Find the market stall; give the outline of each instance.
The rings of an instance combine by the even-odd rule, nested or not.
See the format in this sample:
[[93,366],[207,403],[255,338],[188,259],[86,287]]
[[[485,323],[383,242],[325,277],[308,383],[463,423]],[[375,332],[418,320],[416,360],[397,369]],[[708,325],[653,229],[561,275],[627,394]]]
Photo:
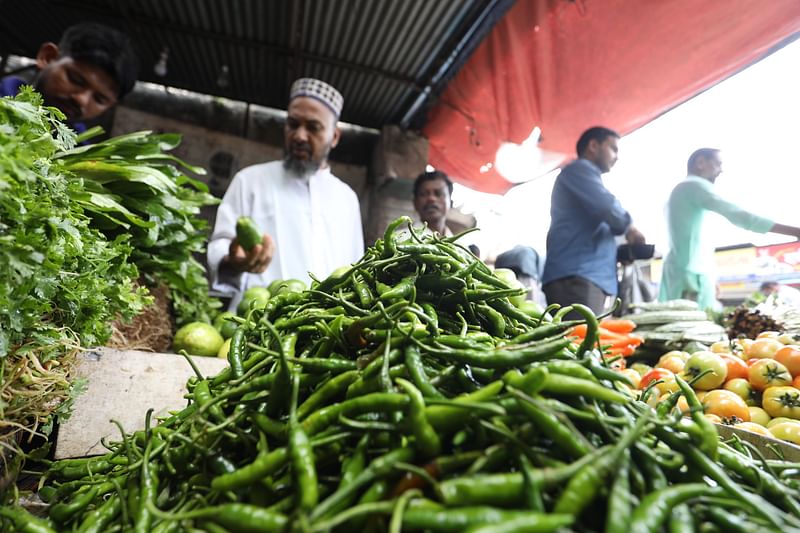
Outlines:
[[[632,305],[633,314],[620,318],[598,317],[582,305],[542,308],[524,301],[526,289],[509,273],[490,268],[453,237],[442,237],[399,217],[356,261],[310,284],[287,279],[247,290],[235,311],[222,313],[193,254],[203,252],[206,227],[199,210],[216,202],[195,176],[205,172],[170,155],[180,140],[175,134],[137,132],[82,146],[96,131],[76,137],[56,109],[42,107],[39,96],[25,89],[16,99],[0,99],[0,393],[0,531],[445,531],[498,532],[527,531],[800,530],[800,492],[796,443],[800,444],[800,353],[797,311],[780,307],[739,310],[725,326],[688,301]],[[348,117],[376,127],[389,117],[414,116],[452,62],[511,2],[467,2],[460,10],[431,2],[408,12],[452,16],[451,24],[424,24],[418,42],[459,41],[429,77],[435,54],[416,53],[412,75],[349,64],[348,89],[365,91],[358,75],[383,77],[404,87],[393,101],[380,89],[380,113],[363,97]],[[293,49],[213,35],[232,49],[291,55],[297,71],[304,60],[321,70],[345,61]],[[447,120],[459,133],[443,128],[440,108],[430,130],[437,164],[454,165],[439,143],[446,137],[480,146],[461,120]],[[772,31],[757,31],[759,47],[705,82],[715,81],[786,37],[794,18]],[[202,73],[199,85],[193,73],[174,81],[226,95],[231,78]],[[237,240],[245,248],[263,240],[252,220],[238,219]],[[181,47],[204,31],[162,24]],[[289,10],[293,28],[307,21],[300,1]],[[281,83],[274,83],[266,103],[286,102]],[[473,179],[482,152],[470,149]],[[494,178],[485,188],[502,191],[510,185]],[[763,25],[782,17],[763,8]],[[147,21],[125,11],[123,17],[145,27]],[[627,131],[645,119],[627,119]]]

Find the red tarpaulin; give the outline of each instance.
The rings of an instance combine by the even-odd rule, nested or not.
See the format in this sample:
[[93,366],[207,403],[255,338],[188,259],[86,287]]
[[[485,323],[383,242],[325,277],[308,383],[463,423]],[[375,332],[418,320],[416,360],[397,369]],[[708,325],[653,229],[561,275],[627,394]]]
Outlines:
[[[424,132],[430,143],[429,162],[463,184],[483,192],[504,193],[513,185],[502,177],[493,165],[498,148],[505,142],[522,143],[536,126],[542,130],[539,148],[574,157],[574,145],[581,132],[592,125],[605,125],[624,135],[761,58],[800,31],[800,0],[518,0],[487,37],[448,86],[432,111]],[[547,170],[531,168],[531,179]]]

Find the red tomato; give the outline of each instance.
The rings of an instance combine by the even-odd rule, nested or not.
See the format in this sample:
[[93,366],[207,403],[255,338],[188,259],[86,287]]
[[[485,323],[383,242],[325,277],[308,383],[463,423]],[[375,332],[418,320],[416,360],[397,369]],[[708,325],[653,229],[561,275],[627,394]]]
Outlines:
[[763,391],[769,387],[789,385],[792,380],[791,375],[784,365],[772,359],[762,359],[750,366],[748,373],[748,378],[752,386],[757,390]]
[[782,348],[775,353],[774,359],[785,366],[793,377],[800,376],[800,346],[794,345],[789,345]]
[[797,375],[792,381],[792,386],[796,388],[800,389],[800,375]]
[[741,358],[727,354],[720,354],[720,356],[726,364],[727,368],[727,374],[726,379],[729,380],[737,378],[748,378],[748,366]]
[[775,338],[759,338],[750,346],[747,352],[747,356],[750,358],[773,358],[776,352],[785,346]]
[[[702,390],[709,390],[714,389],[722,385],[726,379],[727,373],[727,365],[719,355],[709,351],[697,351],[687,361],[683,372],[683,376],[686,381],[690,382],[694,388]],[[693,382],[691,381],[702,374],[704,374]]]
[[729,380],[725,383],[723,388],[736,394],[743,399],[748,406],[755,406],[760,405],[758,398],[758,394],[747,379],[739,378],[734,378],[736,379]]
[[711,390],[705,396],[702,401],[706,414],[713,414],[721,417],[725,423],[731,422],[750,421],[750,412],[743,399],[733,392],[726,390]]
[[653,381],[661,380],[662,382],[656,385],[656,386],[660,395],[668,392],[674,392],[679,388],[675,379],[675,374],[667,369],[659,368],[655,368],[642,376],[639,385],[639,389],[643,390]]
[[768,388],[764,391],[762,405],[764,410],[772,417],[785,417],[795,419],[800,419],[800,390],[789,386],[776,386]]

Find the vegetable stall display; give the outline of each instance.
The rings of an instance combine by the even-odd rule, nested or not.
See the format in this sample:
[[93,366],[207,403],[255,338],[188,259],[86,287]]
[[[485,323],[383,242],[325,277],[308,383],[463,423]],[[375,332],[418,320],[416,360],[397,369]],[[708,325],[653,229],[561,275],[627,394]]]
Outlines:
[[[720,442],[713,425],[705,418],[693,390],[681,380],[678,392],[654,408],[630,395],[627,378],[609,368],[597,349],[598,321],[587,308],[575,305],[583,321],[562,321],[567,307],[546,320],[535,320],[516,309],[507,298],[519,294],[455,242],[409,228],[409,238],[398,240],[396,228],[409,220],[399,219],[357,263],[305,291],[281,294],[239,319],[229,350],[230,367],[214,377],[198,374],[189,381],[188,406],[153,425],[147,416],[146,430],[123,436],[104,456],[53,462],[46,466],[39,496],[50,504],[46,517],[36,518],[12,504],[0,508],[0,523],[8,530],[135,531],[464,531],[479,532],[572,530],[577,531],[687,531],[697,525],[723,531],[762,529],[788,531],[800,529],[797,464],[762,460],[745,446]],[[585,339],[577,346],[563,335],[579,323],[586,323]],[[682,397],[689,406],[685,414],[676,407]]]
[[0,98],[0,434],[0,479],[0,493],[16,469],[10,462],[17,440],[24,435],[47,434],[52,430],[52,413],[66,414],[69,410],[69,399],[81,386],[69,381],[71,363],[81,346],[101,345],[111,334],[111,322],[117,318],[129,319],[140,311],[146,302],[146,293],[133,287],[139,272],[130,261],[132,251],[129,238],[122,236],[110,240],[92,226],[84,208],[71,199],[80,192],[81,184],[65,170],[56,155],[72,148],[76,141],[75,134],[62,123],[64,116],[56,109],[42,107],[40,96],[26,87],[17,98]]
[[191,255],[203,249],[205,223],[199,216],[200,207],[215,202],[203,184],[187,177],[179,168],[202,173],[164,152],[175,147],[180,137],[140,132],[85,146],[75,146],[98,132],[94,129],[78,137],[64,123],[65,117],[55,108],[43,107],[40,95],[25,87],[16,98],[0,98],[0,309],[0,493],[14,480],[19,455],[14,453],[23,434],[49,436],[55,416],[67,417],[73,397],[82,390],[82,382],[71,380],[75,359],[81,348],[106,344],[118,324],[123,324],[147,311],[152,300],[145,288],[139,286],[140,275],[148,283],[168,285],[178,322],[190,319],[210,319],[216,305],[208,296],[208,287],[203,268]]
[[[148,287],[166,284],[176,321],[179,326],[192,321],[211,321],[220,305],[218,301],[209,297],[209,287],[204,267],[192,256],[205,251],[207,221],[200,217],[200,208],[217,203],[205,184],[186,175],[184,171],[204,176],[205,169],[189,165],[167,152],[177,147],[181,139],[179,134],[154,134],[148,130],[123,135],[93,144],[81,146],[56,154],[55,159],[69,175],[80,181],[81,186],[72,189],[71,197],[91,218],[91,224],[112,240],[121,235],[127,235],[132,248],[131,259],[137,266]],[[90,139],[103,131],[96,129],[81,134],[80,140]]]

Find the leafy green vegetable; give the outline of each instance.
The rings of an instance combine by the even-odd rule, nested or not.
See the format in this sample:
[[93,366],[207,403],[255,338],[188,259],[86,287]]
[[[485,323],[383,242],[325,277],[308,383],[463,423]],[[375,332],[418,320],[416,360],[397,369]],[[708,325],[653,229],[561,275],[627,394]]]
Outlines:
[[80,347],[102,344],[110,337],[112,321],[119,318],[129,319],[140,312],[149,300],[145,289],[137,289],[138,270],[130,260],[132,250],[129,235],[120,235],[110,239],[91,225],[82,203],[72,200],[86,194],[81,182],[65,172],[63,163],[54,158],[56,153],[70,150],[75,146],[76,136],[63,122],[64,117],[57,109],[41,107],[41,97],[29,88],[24,88],[17,97],[0,99],[0,433],[0,446],[12,446],[16,432],[50,432],[53,413],[66,414],[71,406],[71,400],[81,389],[81,383],[69,384],[68,376]]
[[[217,203],[205,184],[184,174],[183,169],[200,175],[206,172],[201,168],[191,166],[163,151],[174,149],[180,142],[180,136],[175,134],[153,134],[147,130],[116,137],[93,145],[77,147],[57,154],[56,159],[84,186],[73,194],[73,200],[82,206],[92,218],[92,224],[111,238],[128,235],[133,249],[130,256],[150,286],[164,283],[169,289],[178,326],[194,321],[210,322],[221,304],[208,296],[208,284],[204,268],[192,255],[205,252],[207,222],[199,216],[201,207]],[[96,130],[84,134],[83,138],[96,134]]]
[[110,334],[110,322],[119,315],[128,319],[142,310],[144,293],[134,289],[133,282],[139,276],[136,267],[128,260],[131,253],[129,238],[123,235],[111,240],[89,225],[90,221],[80,204],[71,200],[82,193],[80,180],[68,179],[61,163],[53,159],[57,152],[71,149],[75,142],[75,134],[62,124],[63,116],[57,109],[41,107],[40,97],[27,88],[16,99],[0,98],[0,263],[0,335],[0,357],[34,337],[39,342],[56,342],[64,336],[62,328],[74,330],[83,346],[103,343]]

